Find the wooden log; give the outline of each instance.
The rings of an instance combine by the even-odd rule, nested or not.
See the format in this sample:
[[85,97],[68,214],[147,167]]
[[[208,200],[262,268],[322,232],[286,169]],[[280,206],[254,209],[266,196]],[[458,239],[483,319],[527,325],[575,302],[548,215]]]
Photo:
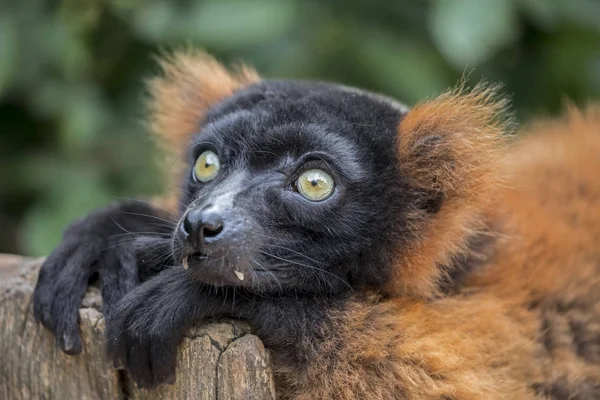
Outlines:
[[248,326],[238,321],[225,321],[195,328],[188,334],[179,350],[177,380],[174,385],[163,385],[154,390],[141,390],[127,377],[124,371],[115,370],[105,355],[104,336],[104,321],[101,311],[101,300],[98,288],[90,288],[80,310],[80,323],[83,345],[82,353],[75,356],[65,355],[56,345],[53,336],[34,320],[32,310],[32,295],[41,261],[0,254],[0,399],[6,400],[37,399],[137,399],[141,400],[160,399],[275,399],[275,392],[269,357],[260,340],[251,334]]

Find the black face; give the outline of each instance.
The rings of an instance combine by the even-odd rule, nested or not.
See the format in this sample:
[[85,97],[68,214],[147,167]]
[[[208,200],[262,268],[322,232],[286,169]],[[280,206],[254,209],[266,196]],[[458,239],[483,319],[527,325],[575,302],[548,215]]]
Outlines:
[[217,286],[244,286],[256,291],[270,292],[274,291],[337,292],[363,285],[377,285],[385,281],[394,252],[409,230],[403,223],[412,192],[399,174],[396,153],[397,128],[405,109],[385,98],[336,85],[321,83],[266,81],[239,92],[211,110],[192,144],[188,155],[189,167],[183,186],[182,217],[177,227],[174,254],[200,281]]

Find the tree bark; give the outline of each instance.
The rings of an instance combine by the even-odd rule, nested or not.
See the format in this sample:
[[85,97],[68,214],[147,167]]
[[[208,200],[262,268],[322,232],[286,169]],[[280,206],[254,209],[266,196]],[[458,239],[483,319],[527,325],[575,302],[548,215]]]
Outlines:
[[188,335],[179,349],[177,379],[175,385],[163,385],[154,390],[141,390],[129,379],[124,371],[115,370],[105,355],[104,336],[104,321],[101,311],[101,299],[97,288],[90,288],[80,310],[80,322],[83,344],[83,352],[73,357],[62,353],[55,343],[53,336],[33,319],[32,295],[40,265],[42,261],[7,255],[0,255],[0,399],[6,400],[37,399],[144,399],[276,399],[269,357],[260,340],[251,334],[248,326],[238,321],[226,321],[195,328]]

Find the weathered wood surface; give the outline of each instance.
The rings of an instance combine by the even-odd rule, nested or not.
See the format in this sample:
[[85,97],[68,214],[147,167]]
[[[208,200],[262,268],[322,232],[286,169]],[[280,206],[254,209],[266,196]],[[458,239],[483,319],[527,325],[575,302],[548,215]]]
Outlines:
[[275,399],[275,394],[268,352],[257,337],[249,333],[248,327],[237,321],[216,323],[194,329],[185,340],[179,351],[177,380],[174,385],[162,385],[154,391],[139,390],[123,371],[114,370],[105,355],[104,338],[104,318],[99,310],[101,300],[97,289],[90,289],[80,311],[80,321],[83,343],[83,352],[76,356],[65,355],[57,347],[51,334],[34,321],[31,304],[32,294],[41,261],[0,254],[0,400],[41,399],[143,399]]

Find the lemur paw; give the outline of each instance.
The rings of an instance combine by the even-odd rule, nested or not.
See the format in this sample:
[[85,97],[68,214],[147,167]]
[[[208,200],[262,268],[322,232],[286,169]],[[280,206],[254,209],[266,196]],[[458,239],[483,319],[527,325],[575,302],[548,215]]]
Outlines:
[[115,311],[107,322],[107,343],[108,353],[112,360],[115,367],[124,367],[135,382],[141,387],[152,388],[163,383],[174,383],[176,367],[177,347],[183,336],[184,329],[177,329],[177,310],[172,309],[172,305],[169,301],[168,294],[161,288],[159,279],[153,279],[140,286],[126,296],[118,305]]
[[[77,354],[81,352],[82,347],[78,324],[80,304],[92,277],[97,274],[102,287],[103,307],[105,315],[110,314],[114,305],[128,292],[139,284],[139,278],[136,254],[131,236],[136,232],[142,232],[152,219],[149,213],[150,207],[137,203],[121,203],[98,211],[74,223],[66,230],[62,241],[42,265],[34,293],[34,314],[37,320],[54,333],[59,346],[67,354]],[[131,210],[136,211],[138,216],[131,216]]]

